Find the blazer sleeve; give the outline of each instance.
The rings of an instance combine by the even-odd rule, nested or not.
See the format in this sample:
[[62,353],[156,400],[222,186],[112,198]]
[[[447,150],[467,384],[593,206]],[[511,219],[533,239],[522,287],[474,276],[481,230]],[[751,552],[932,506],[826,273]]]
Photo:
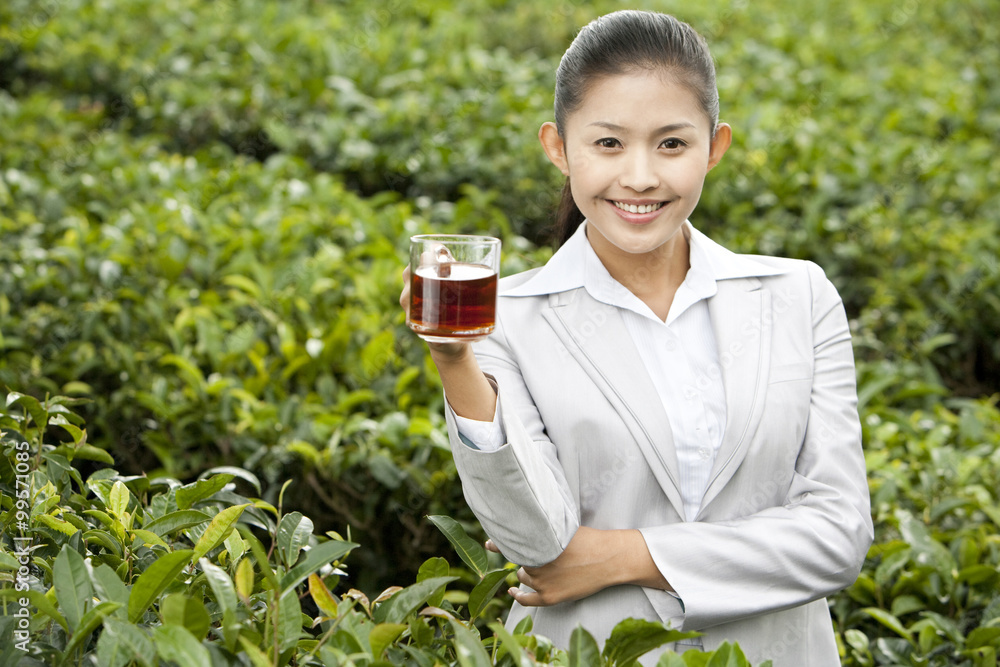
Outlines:
[[699,630],[749,616],[793,607],[827,596],[855,582],[874,535],[857,405],[855,368],[847,319],[838,292],[818,266],[808,263],[811,294],[814,366],[808,421],[785,503],[751,515],[722,522],[687,522],[641,529],[655,563],[685,603],[684,630]]
[[498,407],[507,442],[495,451],[482,451],[462,444],[452,410],[445,410],[450,443],[466,501],[487,533],[509,561],[528,566],[539,566],[555,560],[567,546],[580,525],[579,512],[559,463],[555,446],[548,440],[540,417],[506,342],[499,317],[496,330],[487,340],[473,344],[479,364],[498,393]]

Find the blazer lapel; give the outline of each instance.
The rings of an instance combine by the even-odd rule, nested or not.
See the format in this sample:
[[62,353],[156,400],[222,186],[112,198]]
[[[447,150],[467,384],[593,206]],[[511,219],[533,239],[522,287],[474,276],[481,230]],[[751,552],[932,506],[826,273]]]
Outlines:
[[656,389],[651,380],[617,309],[591,298],[583,288],[549,295],[550,309],[543,312],[543,316],[554,329],[572,356],[576,358],[621,417],[634,437],[661,487],[679,515],[684,516],[683,504],[679,490],[678,465],[670,425]]
[[728,483],[746,455],[748,440],[759,424],[762,412],[770,362],[771,338],[771,293],[761,288],[761,282],[756,277],[718,281],[718,293],[708,301],[714,329],[726,399],[727,415],[723,439],[712,469],[697,520],[709,504]]

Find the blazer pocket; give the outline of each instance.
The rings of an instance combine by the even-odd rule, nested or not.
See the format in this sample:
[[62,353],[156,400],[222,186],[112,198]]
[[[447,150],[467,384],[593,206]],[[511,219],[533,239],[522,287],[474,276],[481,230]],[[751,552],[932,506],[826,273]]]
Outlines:
[[812,379],[812,370],[811,365],[807,362],[793,362],[795,363],[779,364],[770,367],[769,384],[775,384],[785,382]]

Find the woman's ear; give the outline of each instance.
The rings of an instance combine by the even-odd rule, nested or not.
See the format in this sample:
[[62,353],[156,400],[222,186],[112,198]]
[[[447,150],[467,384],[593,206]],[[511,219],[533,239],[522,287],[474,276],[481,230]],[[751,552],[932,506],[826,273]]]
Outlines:
[[539,131],[539,139],[548,158],[565,176],[569,176],[568,160],[566,159],[565,144],[554,121],[543,123]]
[[732,140],[732,131],[730,126],[726,123],[720,123],[717,127],[715,134],[711,141],[708,165],[708,170],[710,170],[719,163],[731,144]]

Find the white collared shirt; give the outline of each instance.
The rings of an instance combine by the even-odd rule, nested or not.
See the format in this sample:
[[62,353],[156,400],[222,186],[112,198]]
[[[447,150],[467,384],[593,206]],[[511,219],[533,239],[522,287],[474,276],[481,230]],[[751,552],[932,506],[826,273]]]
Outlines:
[[[669,421],[678,463],[679,481],[686,519],[690,521],[697,515],[723,435],[726,418],[726,404],[714,334],[707,301],[717,293],[717,279],[723,277],[719,270],[726,258],[717,255],[724,251],[687,223],[690,241],[690,268],[675,295],[665,322],[661,321],[648,306],[610,275],[587,240],[584,223],[560,250],[561,259],[577,268],[571,277],[562,272],[553,291],[582,287],[595,299],[618,309],[656,389]],[[493,422],[478,422],[456,416],[460,434],[476,448],[492,451],[503,445],[505,438],[499,418],[501,408],[499,404]],[[532,290],[545,291],[545,285],[537,285],[537,278],[532,280]]]

